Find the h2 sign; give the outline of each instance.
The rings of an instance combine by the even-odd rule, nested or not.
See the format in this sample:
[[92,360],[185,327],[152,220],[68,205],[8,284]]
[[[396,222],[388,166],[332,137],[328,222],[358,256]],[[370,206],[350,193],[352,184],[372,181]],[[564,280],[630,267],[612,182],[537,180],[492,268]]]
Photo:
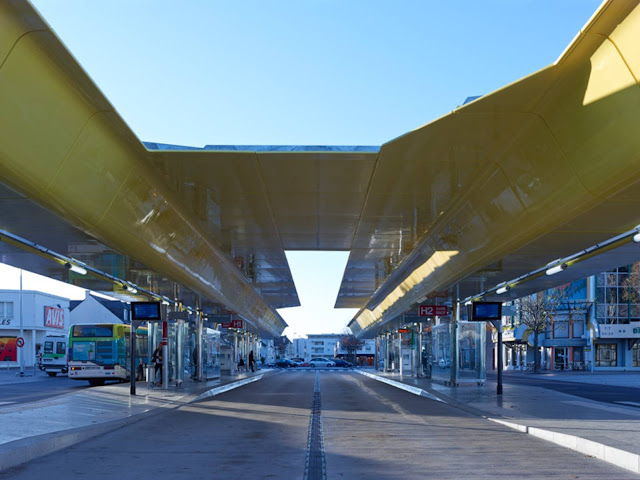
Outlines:
[[448,306],[444,305],[420,305],[419,308],[419,316],[429,317],[438,316],[444,316],[448,315]]

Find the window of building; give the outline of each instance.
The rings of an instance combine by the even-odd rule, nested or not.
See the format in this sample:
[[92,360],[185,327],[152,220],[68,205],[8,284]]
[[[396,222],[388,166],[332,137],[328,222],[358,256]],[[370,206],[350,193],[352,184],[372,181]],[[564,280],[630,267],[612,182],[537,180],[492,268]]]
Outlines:
[[596,318],[599,323],[608,324],[617,324],[640,320],[640,296],[635,292],[639,289],[629,285],[629,278],[637,278],[638,264],[619,267],[610,271],[601,273],[596,276]]
[[603,367],[610,367],[617,366],[617,344],[596,344],[596,366]]
[[554,333],[553,338],[568,338],[569,334],[568,323],[567,321],[554,321],[553,325],[554,329]]
[[585,329],[585,323],[584,319],[580,319],[582,320],[574,320],[573,323],[573,338],[580,338],[584,335]]
[[0,317],[7,318],[12,318],[13,316],[13,302],[0,302]]

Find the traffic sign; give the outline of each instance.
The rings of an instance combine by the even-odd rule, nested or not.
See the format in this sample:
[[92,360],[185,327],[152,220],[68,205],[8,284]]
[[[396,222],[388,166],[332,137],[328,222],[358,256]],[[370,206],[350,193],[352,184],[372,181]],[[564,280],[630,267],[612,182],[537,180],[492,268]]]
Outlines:
[[16,345],[19,347],[23,347],[25,343],[24,338],[20,337],[18,337],[16,341]]
[[234,319],[229,322],[222,323],[222,328],[229,329],[227,328],[242,329],[243,327],[243,320],[238,319]]
[[448,315],[448,306],[444,305],[420,305],[419,308],[419,316],[427,317],[438,316],[444,316]]

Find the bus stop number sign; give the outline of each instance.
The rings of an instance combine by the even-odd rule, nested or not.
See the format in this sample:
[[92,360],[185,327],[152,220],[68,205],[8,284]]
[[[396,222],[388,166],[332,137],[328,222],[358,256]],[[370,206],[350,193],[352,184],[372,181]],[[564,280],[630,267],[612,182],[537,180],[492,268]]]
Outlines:
[[429,317],[436,316],[444,316],[448,315],[448,306],[444,305],[420,305],[419,308],[419,316]]

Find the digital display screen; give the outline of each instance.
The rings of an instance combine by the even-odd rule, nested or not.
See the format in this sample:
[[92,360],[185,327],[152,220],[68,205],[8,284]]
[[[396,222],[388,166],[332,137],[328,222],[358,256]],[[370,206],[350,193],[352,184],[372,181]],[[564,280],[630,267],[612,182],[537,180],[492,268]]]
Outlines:
[[131,302],[132,316],[132,320],[145,321],[161,321],[161,315],[160,302]]
[[472,316],[471,320],[476,321],[500,320],[502,315],[501,316],[502,302],[474,302],[472,309]]

